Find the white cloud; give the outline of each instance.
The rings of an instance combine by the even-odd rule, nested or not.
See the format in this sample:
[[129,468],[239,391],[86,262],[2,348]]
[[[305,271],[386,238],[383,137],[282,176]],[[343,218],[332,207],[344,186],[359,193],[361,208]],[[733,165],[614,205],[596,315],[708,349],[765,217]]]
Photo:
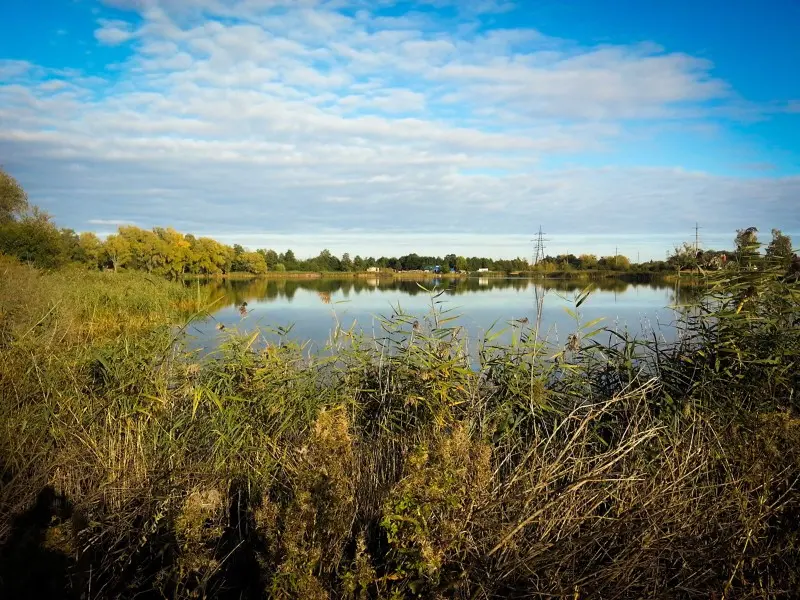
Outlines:
[[101,44],[110,45],[118,45],[132,39],[135,35],[133,28],[127,21],[115,20],[99,19],[100,28],[95,31],[95,37]]
[[86,223],[93,225],[108,225],[115,226],[130,225],[134,224],[132,221],[116,219],[89,219]]
[[0,61],[0,156],[13,157],[7,167],[28,186],[32,196],[68,226],[117,224],[117,220],[96,215],[125,215],[144,226],[167,225],[219,236],[254,235],[260,230],[307,236],[330,229],[393,233],[395,241],[406,232],[443,235],[489,233],[525,236],[541,224],[566,236],[625,230],[661,232],[685,229],[697,219],[726,231],[751,224],[800,228],[798,213],[790,210],[800,188],[797,177],[740,178],[688,172],[668,166],[604,168],[606,152],[623,152],[632,124],[673,122],[685,127],[708,127],[709,116],[740,101],[727,84],[714,77],[711,62],[649,45],[584,47],[532,29],[489,30],[475,26],[487,15],[509,9],[508,2],[429,1],[455,15],[446,23],[417,7],[402,15],[381,13],[388,2],[285,0],[116,0],[105,2],[136,15],[130,20],[100,20],[95,36],[101,45],[127,44],[128,58],[95,78],[77,68],[57,73],[23,61]]

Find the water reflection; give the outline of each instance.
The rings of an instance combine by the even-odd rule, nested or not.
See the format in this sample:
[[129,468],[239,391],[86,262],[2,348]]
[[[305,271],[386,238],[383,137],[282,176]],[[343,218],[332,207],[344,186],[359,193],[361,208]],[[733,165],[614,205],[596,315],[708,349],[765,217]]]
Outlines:
[[[292,326],[292,338],[304,342],[309,341],[317,350],[325,345],[335,327],[354,328],[368,335],[380,335],[382,316],[389,316],[398,306],[404,312],[420,319],[431,311],[432,289],[443,292],[436,300],[440,309],[450,310],[455,319],[451,325],[462,327],[471,339],[480,340],[489,331],[505,328],[509,331],[537,323],[537,308],[541,299],[541,330],[551,340],[562,344],[578,325],[568,309],[574,308],[574,298],[590,284],[594,291],[579,310],[579,318],[583,323],[603,317],[602,325],[618,331],[623,329],[635,335],[660,336],[666,340],[674,339],[676,321],[681,315],[666,307],[693,302],[702,292],[701,286],[687,286],[664,280],[641,282],[610,278],[594,280],[531,280],[519,278],[488,278],[411,280],[367,277],[340,279],[264,279],[187,282],[190,286],[200,286],[206,297],[214,301],[214,315],[205,323],[196,323],[192,331],[201,346],[211,349],[219,342],[219,330],[246,332]],[[511,338],[508,332],[499,341]]]
[[[212,298],[221,298],[224,304],[240,306],[244,302],[282,300],[292,302],[299,290],[315,293],[322,304],[328,304],[364,294],[396,292],[406,296],[428,295],[427,290],[435,288],[451,296],[505,290],[525,291],[537,287],[539,291],[553,291],[568,295],[577,293],[591,285],[596,292],[609,292],[619,295],[644,287],[669,293],[669,305],[689,302],[701,292],[700,286],[679,285],[663,280],[653,280],[646,283],[625,281],[617,278],[556,280],[531,280],[519,278],[481,278],[406,280],[384,278],[310,279],[261,279],[239,280],[210,280],[199,283]],[[199,285],[195,281],[186,285]]]

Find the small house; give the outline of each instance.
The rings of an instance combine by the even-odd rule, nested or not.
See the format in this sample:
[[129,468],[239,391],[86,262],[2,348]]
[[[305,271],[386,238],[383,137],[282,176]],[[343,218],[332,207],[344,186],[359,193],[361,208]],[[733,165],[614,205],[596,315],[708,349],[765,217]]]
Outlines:
[[489,269],[485,267],[477,269],[478,274],[479,273],[488,273],[489,271]]

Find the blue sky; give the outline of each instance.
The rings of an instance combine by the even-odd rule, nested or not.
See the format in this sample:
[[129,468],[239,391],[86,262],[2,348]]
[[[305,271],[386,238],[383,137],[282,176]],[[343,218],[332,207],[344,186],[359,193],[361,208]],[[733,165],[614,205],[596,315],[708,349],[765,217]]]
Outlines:
[[691,237],[697,220],[706,246],[728,246],[736,228],[755,225],[766,234],[773,227],[800,233],[800,40],[800,4],[793,1],[555,2],[429,0],[398,3],[375,0],[36,0],[7,6],[0,24],[0,161],[63,226],[106,233],[125,222],[147,227],[166,225],[252,247],[292,248],[300,255],[316,254],[324,246],[335,252],[392,255],[411,251],[502,256],[528,255],[539,224],[548,233],[550,252],[626,253],[633,258],[660,258],[671,246]]

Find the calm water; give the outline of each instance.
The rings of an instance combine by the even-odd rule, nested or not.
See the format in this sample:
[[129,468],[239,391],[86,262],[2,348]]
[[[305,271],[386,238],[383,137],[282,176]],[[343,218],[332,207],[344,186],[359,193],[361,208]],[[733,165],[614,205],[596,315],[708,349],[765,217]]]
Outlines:
[[[482,339],[488,330],[497,331],[507,328],[512,321],[527,318],[532,324],[536,319],[536,295],[544,296],[542,331],[553,342],[562,343],[576,328],[575,320],[563,309],[574,308],[574,299],[587,282],[539,281],[512,279],[471,278],[464,280],[433,280],[415,281],[383,279],[239,280],[186,283],[204,286],[213,298],[220,298],[214,315],[204,322],[195,323],[190,331],[193,346],[211,350],[231,331],[245,333],[261,329],[269,339],[277,327],[292,328],[287,338],[310,343],[310,351],[324,348],[337,324],[346,329],[353,327],[369,335],[382,335],[380,317],[390,317],[397,308],[422,320],[431,310],[432,296],[419,285],[445,292],[436,299],[441,308],[451,311],[448,316],[459,315],[449,326],[463,326],[471,340]],[[632,284],[617,280],[593,282],[595,289],[578,311],[582,323],[601,317],[605,318],[598,326],[627,331],[638,336],[655,334],[667,341],[674,339],[676,311],[669,307],[686,300],[687,290],[666,282]],[[510,339],[510,329],[499,340]],[[247,305],[245,315],[240,308],[245,301]]]

